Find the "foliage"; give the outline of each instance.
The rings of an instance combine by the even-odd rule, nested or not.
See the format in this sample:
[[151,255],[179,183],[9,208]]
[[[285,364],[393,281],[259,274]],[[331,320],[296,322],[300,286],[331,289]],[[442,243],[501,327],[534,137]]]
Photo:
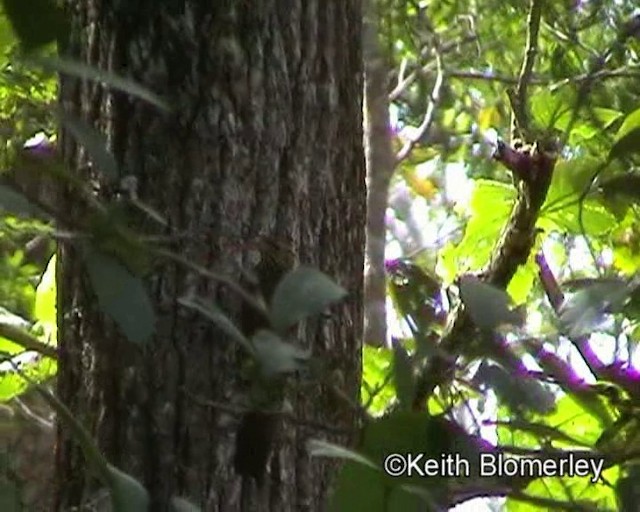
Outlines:
[[[396,259],[387,262],[389,292],[397,324],[391,349],[365,347],[362,393],[367,410],[374,418],[403,418],[410,400],[423,371],[437,358],[456,318],[463,314],[475,327],[474,335],[456,346],[456,374],[442,380],[425,405],[432,416],[445,412],[447,419],[506,453],[535,455],[550,450],[586,449],[596,457],[608,455],[604,477],[594,485],[586,478],[547,478],[511,483],[511,491],[496,488],[496,483],[485,479],[476,496],[507,496],[507,510],[614,509],[632,501],[637,492],[629,479],[635,470],[633,442],[640,427],[630,411],[640,404],[637,373],[629,364],[637,358],[638,190],[640,17],[629,4],[610,2],[468,2],[380,0],[376,2],[390,77],[389,95],[398,149],[409,140],[414,142],[413,152],[398,164],[389,195],[393,214],[388,216],[388,250]],[[525,142],[561,144],[548,194],[536,220],[533,249],[504,291],[484,282],[520,198],[522,189],[490,158],[496,140],[525,135]],[[373,469],[350,460],[340,478],[338,497],[342,505],[368,502],[369,508],[397,506],[390,492],[371,499],[372,478],[383,488],[382,457],[373,457]],[[434,121],[425,133],[419,129],[430,108],[436,110]],[[355,471],[371,486],[350,486]],[[516,129],[512,132],[511,112],[520,108]],[[445,77],[441,94],[434,94],[440,73]],[[357,453],[369,453],[371,447],[363,440]],[[404,450],[429,451],[425,443]]]

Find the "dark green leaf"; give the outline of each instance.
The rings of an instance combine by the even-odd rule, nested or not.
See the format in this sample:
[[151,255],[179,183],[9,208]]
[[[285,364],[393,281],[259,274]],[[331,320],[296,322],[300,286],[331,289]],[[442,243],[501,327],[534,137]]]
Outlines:
[[297,347],[290,343],[284,341],[274,333],[269,331],[260,330],[252,337],[251,342],[253,347],[253,351],[263,373],[267,377],[272,377],[280,374],[293,372],[302,368],[304,363],[309,358],[310,353]]
[[511,308],[511,298],[506,292],[497,288],[482,282],[475,276],[466,275],[460,278],[460,289],[461,297],[466,309],[477,326],[483,329],[495,329],[500,326],[505,325],[510,325],[521,326],[524,322],[524,316],[520,310]]
[[540,414],[545,414],[553,411],[555,404],[553,394],[544,388],[541,383],[524,375],[508,372],[498,365],[483,363],[482,363],[474,379],[485,384],[495,392],[501,402],[508,406],[511,411],[521,413],[528,411],[534,411]]
[[92,286],[97,296],[102,311],[111,317],[129,340],[135,343],[146,343],[151,337],[155,329],[156,318],[147,292],[141,279],[133,275],[117,259],[90,248],[84,255],[86,266]]
[[59,118],[63,125],[73,136],[80,145],[84,147],[91,159],[97,169],[102,172],[107,179],[112,182],[116,181],[119,176],[118,166],[114,157],[106,148],[107,144],[106,137],[83,120],[65,111],[60,111]]
[[291,327],[307,317],[323,312],[327,307],[345,297],[346,291],[321,272],[315,269],[301,266],[287,274],[276,287],[270,306],[269,316],[273,327],[279,332],[285,332]]
[[228,336],[234,341],[238,343],[249,353],[253,353],[253,349],[250,342],[222,310],[212,303],[205,303],[202,299],[198,298],[191,299],[184,297],[177,301],[184,306],[197,311],[208,318]]
[[598,281],[581,289],[567,299],[563,304],[560,310],[560,320],[563,330],[571,337],[578,337],[589,334],[601,324],[606,314],[618,311],[624,304],[630,296],[630,292],[625,282],[620,282],[609,280]]
[[57,40],[67,32],[68,28],[62,9],[52,0],[3,0],[4,11],[9,19],[14,30],[20,41],[22,48],[26,51],[31,51]]
[[27,217],[32,217],[47,218],[47,214],[43,212],[40,208],[32,204],[25,196],[9,187],[0,184],[0,209],[12,215]]
[[201,512],[201,509],[187,500],[183,498],[179,497],[173,497],[171,500],[171,504],[174,512]]
[[607,197],[612,199],[625,198],[631,199],[635,202],[640,202],[640,174],[636,173],[628,173],[626,174],[618,175],[607,180],[600,184],[599,188]]
[[49,58],[32,58],[33,63],[40,66],[45,69],[56,72],[102,83],[113,88],[139,98],[164,110],[170,110],[169,106],[165,100],[145,87],[130,79],[76,61],[47,57]]
[[113,512],[138,512],[148,510],[149,504],[149,497],[145,488],[135,479],[131,476],[108,464],[108,470],[113,507]]
[[394,373],[394,379],[397,398],[402,408],[407,410],[411,408],[415,386],[412,361],[404,348],[400,343],[395,342],[393,347],[394,349],[394,363],[393,367]]
[[326,457],[352,461],[369,467],[375,470],[380,470],[380,468],[368,458],[359,453],[339,445],[334,444],[323,440],[317,440],[313,439],[306,444],[311,456],[318,457]]
[[615,487],[618,509],[619,512],[635,512],[640,502],[640,465],[634,463],[627,471],[627,475],[618,479]]
[[615,142],[611,148],[609,155],[609,159],[623,157],[630,153],[637,152],[640,147],[640,109],[637,109],[626,117],[615,138]]

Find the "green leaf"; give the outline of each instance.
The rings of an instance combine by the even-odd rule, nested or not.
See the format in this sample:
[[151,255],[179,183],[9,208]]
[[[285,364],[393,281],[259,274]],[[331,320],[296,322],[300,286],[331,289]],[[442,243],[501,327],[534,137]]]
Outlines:
[[504,224],[512,208],[516,193],[513,187],[496,181],[479,179],[474,181],[474,187],[469,206],[470,218],[466,226],[464,236],[460,242],[455,248],[451,247],[443,251],[441,265],[448,270],[446,278],[452,279],[461,268],[472,271],[482,268],[488,261],[494,248],[495,242],[499,237]]
[[477,326],[482,329],[495,329],[503,325],[511,325],[520,326],[524,324],[524,314],[518,309],[511,308],[511,298],[506,292],[490,285],[482,282],[476,276],[466,275],[461,277],[459,286],[462,300],[466,309]]
[[514,412],[522,413],[528,410],[543,414],[553,411],[555,406],[553,394],[544,388],[540,382],[514,372],[509,372],[498,365],[482,362],[474,379],[482,382],[494,391],[501,402]]
[[579,290],[565,301],[560,309],[560,321],[564,331],[571,337],[575,338],[590,334],[599,327],[606,314],[617,312],[630,297],[630,292],[625,281],[607,279],[600,281],[595,281]]
[[171,505],[174,512],[201,512],[201,509],[187,500],[183,498],[179,497],[171,497]]
[[[0,481],[0,510],[16,512],[24,510],[20,494],[20,491],[16,483],[6,478],[2,478]],[[1,471],[3,475],[7,474],[7,468],[2,467]],[[8,457],[8,453],[2,453],[0,456],[4,459]]]
[[116,259],[93,249],[88,249],[83,256],[93,289],[97,296],[102,311],[111,317],[130,341],[136,343],[146,343],[151,337],[155,329],[156,318],[147,292],[141,279],[133,275]]
[[336,444],[321,440],[312,439],[306,445],[311,456],[316,457],[325,457],[351,461],[371,468],[375,470],[381,470],[378,466],[368,458],[357,452]]
[[13,189],[4,185],[0,185],[0,209],[10,214],[22,217],[37,217],[45,219],[47,218],[47,214],[43,212],[40,208],[32,204],[24,195]]
[[301,266],[287,274],[276,287],[270,306],[269,318],[274,329],[282,334],[291,327],[307,317],[323,312],[328,306],[340,300],[346,296],[346,291],[321,272],[312,268]]
[[637,152],[640,145],[640,109],[637,109],[626,117],[623,123],[615,137],[615,140],[609,154],[609,159],[618,158],[626,156],[627,154]]
[[56,289],[56,257],[54,254],[49,261],[36,290],[34,309],[34,318],[43,328],[46,339],[55,343],[57,336]]
[[198,298],[191,299],[185,297],[178,300],[179,303],[186,307],[199,312],[209,319],[227,335],[234,341],[238,343],[249,353],[253,354],[253,348],[250,342],[222,310],[212,303],[205,303],[202,299]]
[[109,485],[112,497],[113,512],[138,512],[148,510],[149,504],[149,498],[148,493],[141,483],[131,476],[108,464]]
[[112,182],[116,181],[119,176],[119,172],[117,163],[113,155],[106,150],[107,145],[106,136],[101,133],[95,128],[83,120],[61,109],[58,114],[58,118],[63,125],[86,151],[91,158],[95,168],[103,173],[106,178]]
[[77,61],[50,57],[42,58],[33,57],[31,62],[47,70],[73,76],[84,79],[96,81],[141,99],[163,110],[168,111],[170,110],[168,103],[162,98],[145,87],[132,80],[110,72],[104,71]]
[[28,52],[55,41],[69,30],[62,9],[58,7],[53,0],[3,0],[4,10],[24,50]]
[[603,430],[601,422],[597,416],[586,408],[572,395],[566,395],[556,402],[556,407],[555,412],[543,418],[545,423],[572,437],[581,441],[583,445],[593,445],[599,438]]
[[260,366],[263,373],[266,377],[272,377],[284,373],[288,373],[296,371],[302,368],[304,363],[310,356],[310,352],[299,348],[290,343],[285,342],[277,335],[270,331],[260,330],[252,337],[251,341],[254,355]]
[[409,410],[412,403],[415,385],[415,381],[411,359],[405,349],[399,342],[395,342],[393,346],[394,352],[393,366],[396,395],[402,409]]

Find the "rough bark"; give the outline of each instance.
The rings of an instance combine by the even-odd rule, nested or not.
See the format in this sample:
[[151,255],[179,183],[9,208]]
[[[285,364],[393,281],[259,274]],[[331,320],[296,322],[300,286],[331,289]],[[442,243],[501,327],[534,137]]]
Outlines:
[[[92,82],[62,78],[61,105],[104,131],[123,174],[137,177],[140,198],[167,218],[170,232],[182,234],[171,248],[193,262],[239,280],[242,268],[251,269],[261,261],[255,242],[268,235],[291,245],[298,261],[321,269],[350,291],[349,299],[329,318],[310,322],[302,329],[301,344],[312,348],[347,396],[357,401],[359,391],[365,200],[365,176],[362,146],[362,95],[359,0],[169,1],[67,0],[72,26],[68,50],[70,57],[129,76],[167,99],[175,109],[169,114]],[[152,495],[152,510],[166,510],[170,496],[185,496],[208,512],[254,509],[240,502],[241,484],[231,465],[238,418],[214,403],[239,404],[246,387],[240,376],[237,350],[210,322],[177,304],[177,299],[191,291],[216,302],[238,317],[241,303],[229,290],[166,262],[147,279],[159,321],[153,342],[141,348],[126,342],[114,324],[100,312],[75,247],[64,243],[59,249],[59,395],[81,421],[89,427],[111,464],[138,477]],[[309,459],[305,446],[309,437],[329,437],[311,426],[315,422],[350,429],[356,420],[352,409],[337,400],[329,385],[296,381],[289,398],[300,421],[282,424],[259,501],[261,510],[323,510],[335,464]],[[95,482],[90,481],[79,449],[60,427],[57,448],[57,510],[87,505]],[[64,133],[61,145],[66,162],[75,173],[97,179],[83,151]],[[71,194],[66,195],[70,218],[83,213]],[[138,229],[154,227],[150,222],[136,224]]]

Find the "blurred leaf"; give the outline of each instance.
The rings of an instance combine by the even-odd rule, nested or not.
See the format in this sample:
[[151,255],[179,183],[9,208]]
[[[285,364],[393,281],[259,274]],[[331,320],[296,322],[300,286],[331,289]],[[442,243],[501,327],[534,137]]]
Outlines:
[[608,197],[614,200],[622,198],[627,198],[632,200],[637,203],[640,202],[640,173],[628,173],[615,176],[603,182],[599,185],[599,189]]
[[147,291],[141,279],[133,275],[116,259],[93,249],[88,249],[84,255],[85,263],[93,289],[96,294],[101,309],[114,320],[128,339],[134,343],[145,343],[149,341],[154,332],[156,319]]
[[620,310],[630,296],[630,291],[624,281],[613,281],[608,279],[601,281],[597,281],[579,290],[565,301],[560,308],[560,322],[568,336],[575,338],[589,334],[598,328],[604,319],[604,315]]
[[483,362],[478,370],[474,379],[494,390],[501,404],[508,406],[511,411],[522,414],[528,411],[533,411],[540,414],[546,414],[554,410],[555,404],[553,394],[544,388],[541,383],[516,372],[508,372],[500,366],[494,364]]
[[170,111],[168,103],[159,96],[137,82],[110,72],[104,71],[77,61],[50,57],[43,58],[39,57],[35,57],[30,60],[35,64],[47,70],[88,80],[99,82],[131,95],[139,98],[163,110]]
[[184,306],[199,312],[209,319],[228,336],[234,341],[238,343],[249,353],[253,353],[253,347],[249,341],[223,311],[213,303],[207,303],[199,298],[185,298],[179,298],[178,302]]
[[62,10],[54,0],[3,0],[4,10],[24,50],[28,52],[55,41],[67,34],[69,29]]
[[264,330],[260,330],[252,337],[251,342],[253,347],[253,351],[263,373],[267,377],[272,377],[284,373],[289,373],[302,369],[306,360],[310,358],[310,352],[296,347],[291,343],[285,342],[274,333]]
[[147,492],[140,482],[139,482],[131,476],[108,464],[108,470],[113,509],[114,512],[140,512],[149,508],[149,497]]
[[637,152],[640,145],[640,109],[637,109],[626,117],[622,125],[615,136],[615,141],[610,151],[609,156],[610,159],[623,157],[630,153]]
[[54,254],[49,261],[40,281],[36,289],[36,295],[34,309],[34,318],[44,329],[46,339],[54,343],[57,339],[56,280],[56,257]]
[[547,424],[579,440],[584,445],[594,445],[600,436],[603,429],[599,417],[585,407],[573,395],[565,395],[556,402],[556,407],[555,412],[541,419]]
[[522,326],[525,319],[521,310],[511,307],[511,298],[506,292],[497,288],[482,282],[476,276],[466,275],[461,277],[459,285],[462,300],[468,313],[479,328],[492,330],[504,325]]
[[489,129],[499,127],[501,124],[501,118],[499,110],[494,106],[481,109],[478,115],[478,127],[481,132],[485,132]]
[[174,496],[171,500],[171,504],[172,506],[173,512],[201,512],[202,509],[183,498]]
[[324,457],[333,458],[355,462],[379,471],[379,467],[369,459],[359,453],[339,445],[322,440],[312,439],[307,444],[308,451],[312,457]]
[[283,333],[296,324],[307,317],[321,313],[330,305],[346,297],[346,291],[321,272],[315,269],[301,266],[290,272],[283,278],[277,286],[271,301],[269,316],[272,325],[276,331]]
[[74,138],[87,152],[95,166],[109,181],[114,182],[118,179],[119,175],[118,165],[113,155],[106,150],[107,144],[106,136],[85,121],[63,110],[59,110],[58,117],[62,124],[71,134]]
[[617,510],[620,512],[635,512],[640,501],[640,465],[633,463],[627,470],[627,474],[623,477],[618,479],[615,489],[617,500]]
[[396,395],[402,409],[410,410],[413,398],[415,385],[413,371],[413,366],[410,357],[402,345],[398,342],[393,344],[394,356],[394,362],[393,366]]
[[35,217],[46,219],[47,215],[38,207],[32,204],[25,196],[9,187],[0,184],[0,209],[4,210],[7,213],[18,216]]

